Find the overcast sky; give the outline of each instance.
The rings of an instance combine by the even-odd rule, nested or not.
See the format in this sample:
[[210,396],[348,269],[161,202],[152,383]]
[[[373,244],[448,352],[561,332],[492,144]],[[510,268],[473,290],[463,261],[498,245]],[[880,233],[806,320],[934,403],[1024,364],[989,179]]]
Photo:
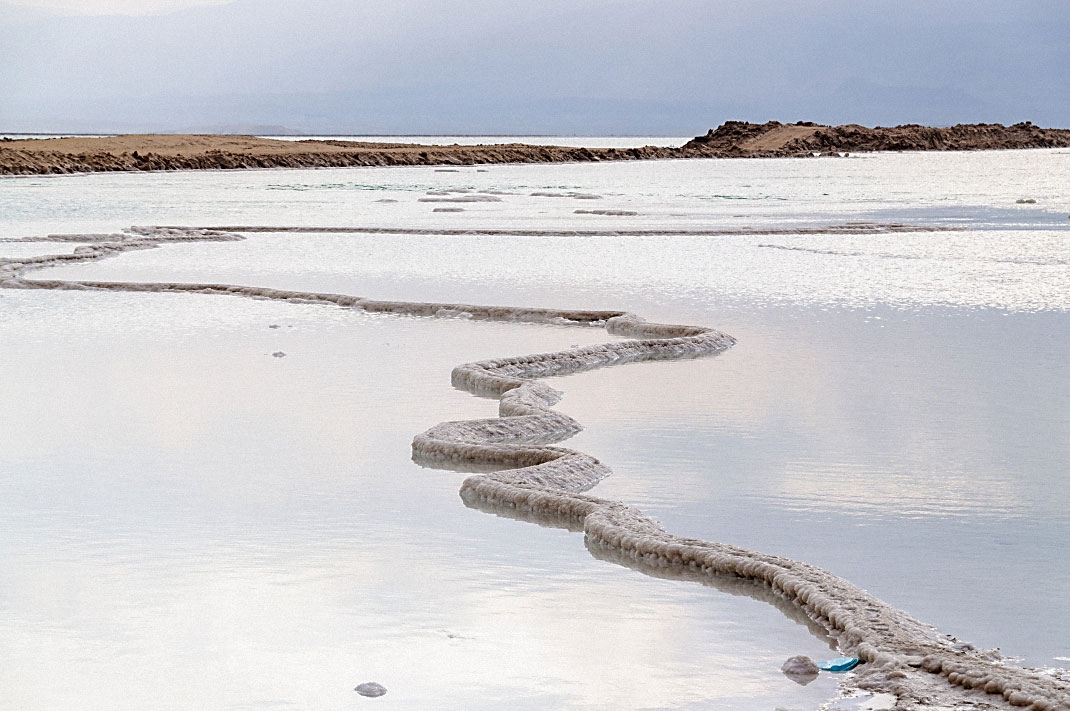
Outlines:
[[1070,127],[1070,1],[1026,0],[1012,3],[983,0],[811,0],[682,0],[657,3],[641,0],[0,0],[0,131],[279,130],[358,133],[608,133],[694,135],[729,119],[885,124],[1032,120],[1041,125]]

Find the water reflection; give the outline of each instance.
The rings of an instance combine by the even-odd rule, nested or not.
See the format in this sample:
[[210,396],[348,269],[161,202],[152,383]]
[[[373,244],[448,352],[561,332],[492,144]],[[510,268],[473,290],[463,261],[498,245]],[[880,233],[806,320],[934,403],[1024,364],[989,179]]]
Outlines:
[[834,652],[837,648],[837,644],[824,627],[809,617],[795,604],[775,592],[764,582],[731,576],[703,574],[691,568],[677,565],[655,565],[646,560],[624,555],[620,550],[585,541],[588,550],[596,559],[614,563],[656,578],[697,583],[731,595],[744,596],[772,606],[791,621],[806,628],[810,634],[823,642]]
[[[0,373],[13,406],[0,411],[1,562],[8,573],[0,584],[0,632],[9,643],[0,654],[0,700],[14,708],[56,706],[237,708],[275,706],[349,708],[358,682],[374,678],[391,690],[379,701],[395,708],[502,708],[737,707],[741,698],[815,706],[832,693],[831,684],[802,690],[778,674],[779,663],[792,652],[818,654],[822,644],[763,604],[637,576],[617,566],[595,566],[571,534],[477,516],[457,503],[458,477],[419,468],[407,460],[411,434],[446,418],[491,416],[494,403],[452,391],[447,380],[452,365],[496,353],[529,352],[605,338],[596,330],[391,318],[305,304],[281,304],[195,295],[4,291],[0,296]],[[412,392],[425,393],[418,408],[411,407]],[[360,364],[379,363],[374,379]],[[398,355],[420,351],[416,362]]]
[[[664,562],[656,563],[623,554],[619,549],[594,543],[585,537],[584,545],[595,559],[616,564],[655,578],[698,583],[732,595],[743,596],[772,606],[790,620],[805,627],[812,635],[826,644],[832,650],[836,650],[836,642],[822,625],[813,620],[795,604],[776,593],[764,582],[732,576],[702,573],[689,567],[668,564]],[[477,498],[462,497],[464,504],[470,508],[510,520],[535,524],[542,527],[557,528],[576,533],[583,533],[583,519],[563,516],[556,516],[541,512],[494,504]]]
[[[767,237],[672,237],[255,235],[245,243],[177,246],[41,275],[59,278],[219,281],[400,299],[634,310],[655,320],[708,324],[740,337],[738,346],[714,362],[654,363],[554,381],[567,395],[560,407],[588,426],[570,445],[597,455],[615,471],[594,493],[635,503],[671,530],[807,560],[838,573],[949,633],[1044,664],[1066,655],[1070,599],[1051,592],[1070,588],[1068,492],[1061,479],[1070,456],[1070,356],[1064,336],[1070,290],[1065,214],[1065,153],[882,155],[831,161],[713,161],[581,166],[504,166],[445,175],[415,168],[91,176],[0,180],[3,236],[114,230],[144,222],[513,227],[542,230],[824,225],[859,219],[967,227],[964,232]],[[522,526],[457,506],[458,476],[418,468],[407,459],[412,435],[444,419],[494,416],[493,404],[449,389],[448,369],[459,362],[571,346],[582,331],[373,318],[330,309],[172,295],[27,294],[0,291],[0,378],[8,404],[0,415],[0,615],[0,701],[9,706],[351,708],[356,682],[376,678],[392,691],[376,703],[406,708],[732,708],[817,706],[830,686],[798,688],[777,671],[786,656],[824,653],[826,645],[768,604],[595,564],[568,531]],[[517,192],[459,215],[434,214],[413,189]],[[601,206],[637,216],[575,215],[578,202],[531,197],[544,189],[602,194]],[[1039,199],[1036,208],[1009,207],[1022,194]],[[374,362],[391,376],[372,378],[362,364]]]

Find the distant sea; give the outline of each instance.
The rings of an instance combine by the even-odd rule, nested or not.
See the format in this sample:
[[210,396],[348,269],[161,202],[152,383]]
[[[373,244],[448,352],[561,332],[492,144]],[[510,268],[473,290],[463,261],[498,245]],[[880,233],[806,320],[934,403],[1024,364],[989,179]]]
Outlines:
[[[357,136],[325,135],[266,135],[259,137],[290,141],[315,140],[336,140],[383,143],[404,143],[428,145],[488,145],[518,143],[533,145],[554,145],[599,148],[626,148],[647,146],[681,146],[692,137],[645,137],[623,136],[601,137],[553,136],[413,136]],[[76,136],[83,137],[102,137],[115,134],[0,134],[0,139],[7,138],[14,140],[56,138]]]

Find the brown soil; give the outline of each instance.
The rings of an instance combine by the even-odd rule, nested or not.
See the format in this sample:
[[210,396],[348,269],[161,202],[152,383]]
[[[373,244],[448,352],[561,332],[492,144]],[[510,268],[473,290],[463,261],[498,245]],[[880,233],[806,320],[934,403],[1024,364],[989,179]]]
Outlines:
[[805,122],[793,124],[774,122],[759,124],[731,121],[689,142],[679,149],[682,154],[693,156],[724,157],[786,157],[882,151],[929,151],[985,150],[1070,147],[1070,129],[1043,129],[1028,122],[1006,126],[999,124],[961,124],[944,128],[930,127],[913,124],[890,127],[869,128],[853,124],[831,127]]
[[743,151],[759,152],[777,150],[792,141],[809,139],[817,131],[819,127],[790,124],[792,125],[781,125],[742,141],[739,145]]
[[621,149],[595,149],[517,144],[464,146],[437,146],[328,140],[288,141],[242,136],[145,134],[98,138],[79,138],[29,139],[0,142],[0,174],[39,174],[105,171],[325,167],[406,165],[453,165],[620,160],[669,157],[675,150],[652,147]]
[[998,124],[977,124],[938,128],[915,125],[870,128],[854,125],[830,127],[806,122],[785,125],[775,121],[763,124],[730,121],[678,148],[641,147],[624,149],[521,145],[436,146],[328,140],[285,141],[244,136],[202,135],[128,135],[112,137],[0,140],[0,174],[46,174],[105,171],[327,167],[405,165],[465,165],[506,163],[578,162],[667,158],[837,156],[849,152],[921,150],[971,150],[1070,147],[1070,130],[1040,128],[1028,122],[1005,126]]

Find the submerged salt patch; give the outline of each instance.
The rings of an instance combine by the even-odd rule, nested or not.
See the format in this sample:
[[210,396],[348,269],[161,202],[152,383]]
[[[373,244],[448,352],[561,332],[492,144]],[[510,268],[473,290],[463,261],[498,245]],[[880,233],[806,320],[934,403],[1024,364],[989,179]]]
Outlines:
[[165,229],[190,230],[203,229],[220,230],[232,233],[266,233],[376,234],[435,235],[545,236],[705,236],[758,235],[885,234],[907,232],[949,232],[964,231],[963,227],[936,225],[907,225],[899,223],[847,222],[835,224],[806,227],[760,227],[740,226],[725,228],[601,230],[579,229],[495,228],[385,227],[317,227],[249,225],[239,226],[223,226],[208,228],[178,227]]
[[[870,694],[855,692],[850,695],[832,702],[828,705],[821,707],[829,711],[886,711],[896,707],[898,700],[895,694],[883,693]],[[925,706],[934,706],[932,703]],[[976,707],[971,705],[971,709]]]
[[501,198],[495,195],[481,194],[463,194],[454,196],[435,196],[418,198],[418,202],[442,202],[465,203],[494,202],[502,202]]
[[585,214],[607,216],[637,216],[639,212],[628,210],[602,209],[597,209],[593,210],[589,209],[576,209],[573,214]]
[[569,192],[545,191],[536,191],[529,194],[534,197],[572,198],[574,199],[591,200],[602,199],[601,195],[589,193]]
[[362,696],[373,698],[382,696],[387,693],[387,689],[382,685],[376,682],[365,682],[356,686],[354,690]]

